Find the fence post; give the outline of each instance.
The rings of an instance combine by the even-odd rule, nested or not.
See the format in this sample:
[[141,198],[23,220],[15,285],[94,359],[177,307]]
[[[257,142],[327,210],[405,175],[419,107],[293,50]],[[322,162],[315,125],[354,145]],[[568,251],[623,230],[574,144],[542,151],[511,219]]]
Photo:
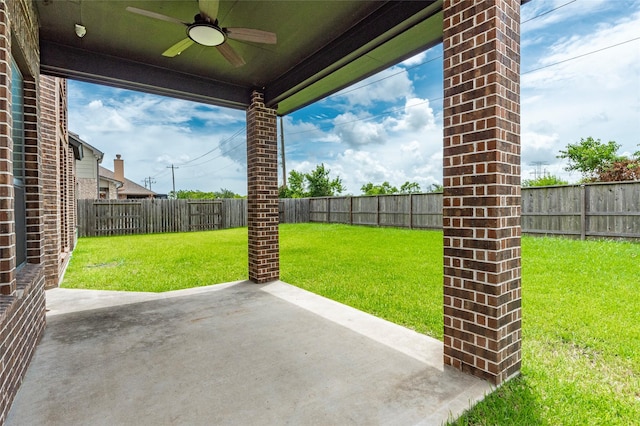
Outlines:
[[350,225],[353,225],[353,196],[350,196],[349,199],[349,221]]
[[409,196],[409,228],[412,229],[413,229],[413,193],[410,193]]
[[586,231],[587,211],[586,213],[587,208],[586,185],[582,183],[581,187],[581,191],[580,195],[581,199],[581,240],[586,240]]
[[380,226],[380,197],[378,196],[376,196],[376,225],[379,226]]

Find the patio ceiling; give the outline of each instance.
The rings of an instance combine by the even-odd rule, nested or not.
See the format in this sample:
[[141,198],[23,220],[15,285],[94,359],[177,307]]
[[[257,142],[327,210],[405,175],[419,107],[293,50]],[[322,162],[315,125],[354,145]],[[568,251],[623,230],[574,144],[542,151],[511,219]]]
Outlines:
[[[277,44],[266,44],[228,39],[226,43],[242,57],[247,64],[236,67],[224,59],[216,47],[207,47],[196,44],[174,57],[162,56],[165,50],[186,37],[186,26],[126,11],[129,6],[175,18],[191,24],[200,7],[196,0],[166,1],[36,0],[40,23],[41,71],[45,74],[197,101],[227,107],[244,109],[248,106],[251,91],[257,88],[264,91],[266,105],[278,107],[278,114],[284,115],[303,107],[405,59],[440,42],[442,37],[442,0],[402,1],[367,1],[359,0],[325,1],[220,1],[218,16],[221,27],[255,28],[277,34]],[[74,28],[76,23],[86,27],[86,35],[78,38]]]

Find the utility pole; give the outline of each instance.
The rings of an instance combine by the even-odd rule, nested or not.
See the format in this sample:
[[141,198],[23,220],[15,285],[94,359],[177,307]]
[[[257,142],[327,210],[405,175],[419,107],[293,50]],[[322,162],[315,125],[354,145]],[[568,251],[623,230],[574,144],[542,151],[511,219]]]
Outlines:
[[147,183],[148,185],[148,189],[150,190],[152,189],[151,186],[152,183],[156,183],[156,180],[151,177],[149,177],[144,179],[145,188],[147,188]]
[[529,164],[535,166],[534,174],[534,178],[537,179],[546,175],[546,169],[543,170],[542,166],[548,165],[550,163],[543,161],[536,161]]
[[180,168],[178,167],[174,167],[173,163],[170,167],[168,165],[167,168],[171,168],[172,176],[172,186],[173,190],[172,192],[174,197],[176,197],[175,178],[174,170]]
[[283,118],[284,117],[280,116],[280,127],[281,133],[280,131],[281,139],[281,145],[282,167],[283,185],[286,189],[287,186],[286,175],[286,169],[285,150],[284,133]]

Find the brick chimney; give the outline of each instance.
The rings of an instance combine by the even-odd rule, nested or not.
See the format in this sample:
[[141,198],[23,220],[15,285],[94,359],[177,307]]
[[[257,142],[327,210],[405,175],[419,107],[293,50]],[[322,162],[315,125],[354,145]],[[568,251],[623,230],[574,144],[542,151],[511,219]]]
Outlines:
[[120,154],[116,154],[116,159],[114,159],[114,175],[115,179],[123,183],[124,183],[124,160],[121,159],[121,155]]

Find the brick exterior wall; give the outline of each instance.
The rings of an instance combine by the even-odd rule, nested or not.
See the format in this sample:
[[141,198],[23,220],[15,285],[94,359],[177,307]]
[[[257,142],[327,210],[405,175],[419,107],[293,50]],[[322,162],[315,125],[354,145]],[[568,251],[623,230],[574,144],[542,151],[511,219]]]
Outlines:
[[74,176],[75,164],[72,150],[69,146],[66,122],[67,109],[66,100],[66,80],[42,75],[40,79],[40,88],[41,106],[40,110],[42,149],[44,154],[42,159],[43,177],[44,213],[44,225],[46,237],[44,262],[45,266],[45,282],[46,288],[57,287],[66,266],[75,243],[75,180]]
[[0,294],[5,295],[13,293],[16,289],[15,274],[16,251],[15,240],[14,205],[12,154],[13,150],[11,103],[11,69],[10,65],[11,37],[8,6],[4,1],[0,1],[0,77],[0,105],[0,121],[3,125],[0,130],[0,258]]
[[17,280],[17,291],[12,296],[0,296],[0,363],[2,370],[0,377],[0,425],[4,423],[14,398],[22,381],[37,345],[44,331],[45,325],[45,301],[43,268],[41,265],[27,264],[21,271]]
[[45,272],[45,287],[53,287],[52,282],[57,274],[58,260],[57,254],[61,243],[58,229],[60,222],[60,213],[58,195],[60,188],[60,183],[57,178],[59,159],[59,154],[56,144],[57,123],[56,83],[55,78],[44,76],[40,77],[41,91],[41,131],[43,155],[42,164],[44,179],[44,217],[47,240],[45,247],[46,253],[44,260]]
[[276,110],[265,107],[262,93],[258,91],[253,91],[251,100],[251,104],[247,111],[247,165],[248,187],[247,207],[248,213],[248,234],[249,280],[258,283],[263,283],[279,279],[279,236],[278,232],[279,216],[277,165],[277,139]]
[[[94,200],[99,198],[97,184],[96,179],[92,178],[77,178],[77,184],[78,182],[77,191],[77,195],[78,199],[92,199]],[[113,185],[113,186],[115,190],[115,185]]]
[[44,259],[44,216],[42,163],[43,159],[39,131],[39,106],[37,77],[25,76],[24,83],[25,155],[25,178],[27,241],[27,263],[40,264]]
[[519,46],[520,0],[444,0],[444,206],[443,210],[444,240],[444,363],[484,378],[495,384],[500,384],[519,372],[521,360],[520,171],[520,50]]
[[[40,124],[40,88],[37,14],[31,0],[0,0],[0,124],[0,221],[0,424],[4,423],[6,416],[28,366],[36,346],[44,330],[45,320],[44,268],[46,231],[45,226],[43,189],[45,185],[44,170],[42,165],[43,149]],[[16,229],[14,213],[12,110],[11,84],[12,80],[10,61],[13,55],[23,75],[24,125],[24,174],[26,249],[26,264],[16,270]]]

